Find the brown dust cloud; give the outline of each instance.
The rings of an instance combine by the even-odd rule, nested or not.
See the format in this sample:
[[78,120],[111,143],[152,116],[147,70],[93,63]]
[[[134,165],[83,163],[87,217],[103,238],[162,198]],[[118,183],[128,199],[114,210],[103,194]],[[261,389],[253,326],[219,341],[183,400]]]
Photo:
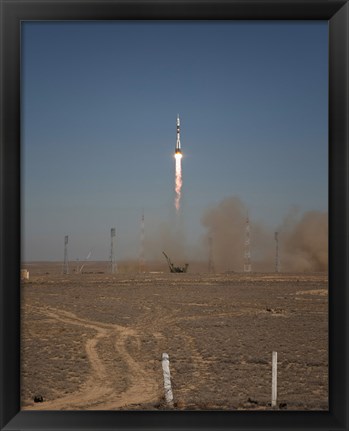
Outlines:
[[[292,210],[275,230],[279,232],[279,250],[280,268],[282,272],[322,272],[328,270],[328,212],[310,211],[300,214]],[[243,269],[246,225],[246,219],[248,215],[248,208],[239,197],[230,197],[223,200],[217,205],[206,210],[203,215],[201,221],[207,232],[203,241],[204,247],[208,248],[210,241],[212,249],[211,253],[215,271],[239,271]],[[268,229],[249,215],[252,271],[271,271],[275,269],[276,244],[273,231]]]

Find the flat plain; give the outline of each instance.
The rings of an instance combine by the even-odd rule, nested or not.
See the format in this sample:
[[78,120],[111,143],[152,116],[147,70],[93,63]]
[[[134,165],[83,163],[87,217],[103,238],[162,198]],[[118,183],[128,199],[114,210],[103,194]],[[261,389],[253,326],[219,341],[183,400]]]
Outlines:
[[[61,265],[40,263],[25,266],[30,272],[30,279],[21,283],[22,324],[21,331],[21,386],[23,410],[154,410],[165,409],[184,410],[271,410],[272,351],[278,352],[278,388],[277,409],[298,410],[328,410],[328,274],[238,273],[211,274],[203,273],[172,274],[167,272],[132,273],[128,272],[108,273],[105,264],[90,265],[89,272],[61,275]],[[174,405],[167,406],[164,399],[163,379],[161,359],[164,352],[169,353]]]

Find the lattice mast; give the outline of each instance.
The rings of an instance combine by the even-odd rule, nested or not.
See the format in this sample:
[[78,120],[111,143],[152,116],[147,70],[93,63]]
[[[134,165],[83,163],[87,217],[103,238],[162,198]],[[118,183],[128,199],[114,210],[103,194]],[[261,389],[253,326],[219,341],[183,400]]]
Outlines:
[[248,214],[247,213],[245,228],[245,238],[244,257],[244,272],[250,272],[252,271],[251,260],[250,239],[250,226]]
[[209,251],[208,272],[210,273],[214,273],[213,253],[213,241],[211,235],[208,239]]
[[275,232],[275,237],[274,235],[275,241],[275,271],[276,273],[280,272],[280,267],[279,250],[279,236],[278,232]]
[[64,255],[63,270],[63,274],[69,274],[68,254],[68,236],[67,234],[64,238]]
[[117,267],[115,253],[115,248],[116,234],[116,230],[115,228],[111,228],[111,235],[110,254],[110,265],[111,273],[113,273],[117,272]]
[[142,214],[141,221],[141,225],[140,244],[139,263],[139,271],[140,273],[145,272],[145,248],[144,244],[145,238],[145,230],[144,215],[144,211]]

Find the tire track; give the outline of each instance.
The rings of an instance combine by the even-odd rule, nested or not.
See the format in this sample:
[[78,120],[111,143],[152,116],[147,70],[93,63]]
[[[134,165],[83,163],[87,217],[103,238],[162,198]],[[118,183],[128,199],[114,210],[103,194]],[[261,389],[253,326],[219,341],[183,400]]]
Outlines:
[[[81,326],[95,331],[96,335],[86,341],[85,348],[91,367],[91,371],[86,381],[79,390],[60,398],[31,406],[28,408],[38,410],[74,410],[78,409],[107,410],[117,409],[133,404],[142,404],[157,401],[159,397],[159,384],[156,379],[143,369],[141,362],[134,359],[128,352],[126,348],[126,341],[131,337],[135,339],[140,348],[139,335],[135,330],[114,324],[108,324],[80,318],[73,313],[48,307],[44,310],[35,307],[36,311],[52,319],[68,324]],[[115,350],[115,354],[119,356],[127,369],[126,373],[129,380],[129,384],[126,390],[120,393],[116,393],[108,371],[108,367],[98,353],[98,346],[101,341],[112,339]]]

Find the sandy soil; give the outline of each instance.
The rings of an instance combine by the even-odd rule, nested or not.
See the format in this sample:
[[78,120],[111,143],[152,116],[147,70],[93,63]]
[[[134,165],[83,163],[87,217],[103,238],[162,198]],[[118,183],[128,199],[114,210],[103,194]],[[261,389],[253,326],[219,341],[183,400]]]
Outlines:
[[[161,356],[164,351],[169,354],[174,400],[173,409],[221,409],[225,410],[246,409],[271,409],[271,351],[278,351],[278,407],[290,410],[328,410],[328,282],[326,274],[172,274],[168,273],[124,274],[108,274],[102,269],[83,274],[60,275],[57,267],[42,264],[30,269],[30,280],[22,283],[22,410],[65,410],[162,409],[167,408],[164,402]],[[34,396],[43,396],[43,402],[34,402]]]

